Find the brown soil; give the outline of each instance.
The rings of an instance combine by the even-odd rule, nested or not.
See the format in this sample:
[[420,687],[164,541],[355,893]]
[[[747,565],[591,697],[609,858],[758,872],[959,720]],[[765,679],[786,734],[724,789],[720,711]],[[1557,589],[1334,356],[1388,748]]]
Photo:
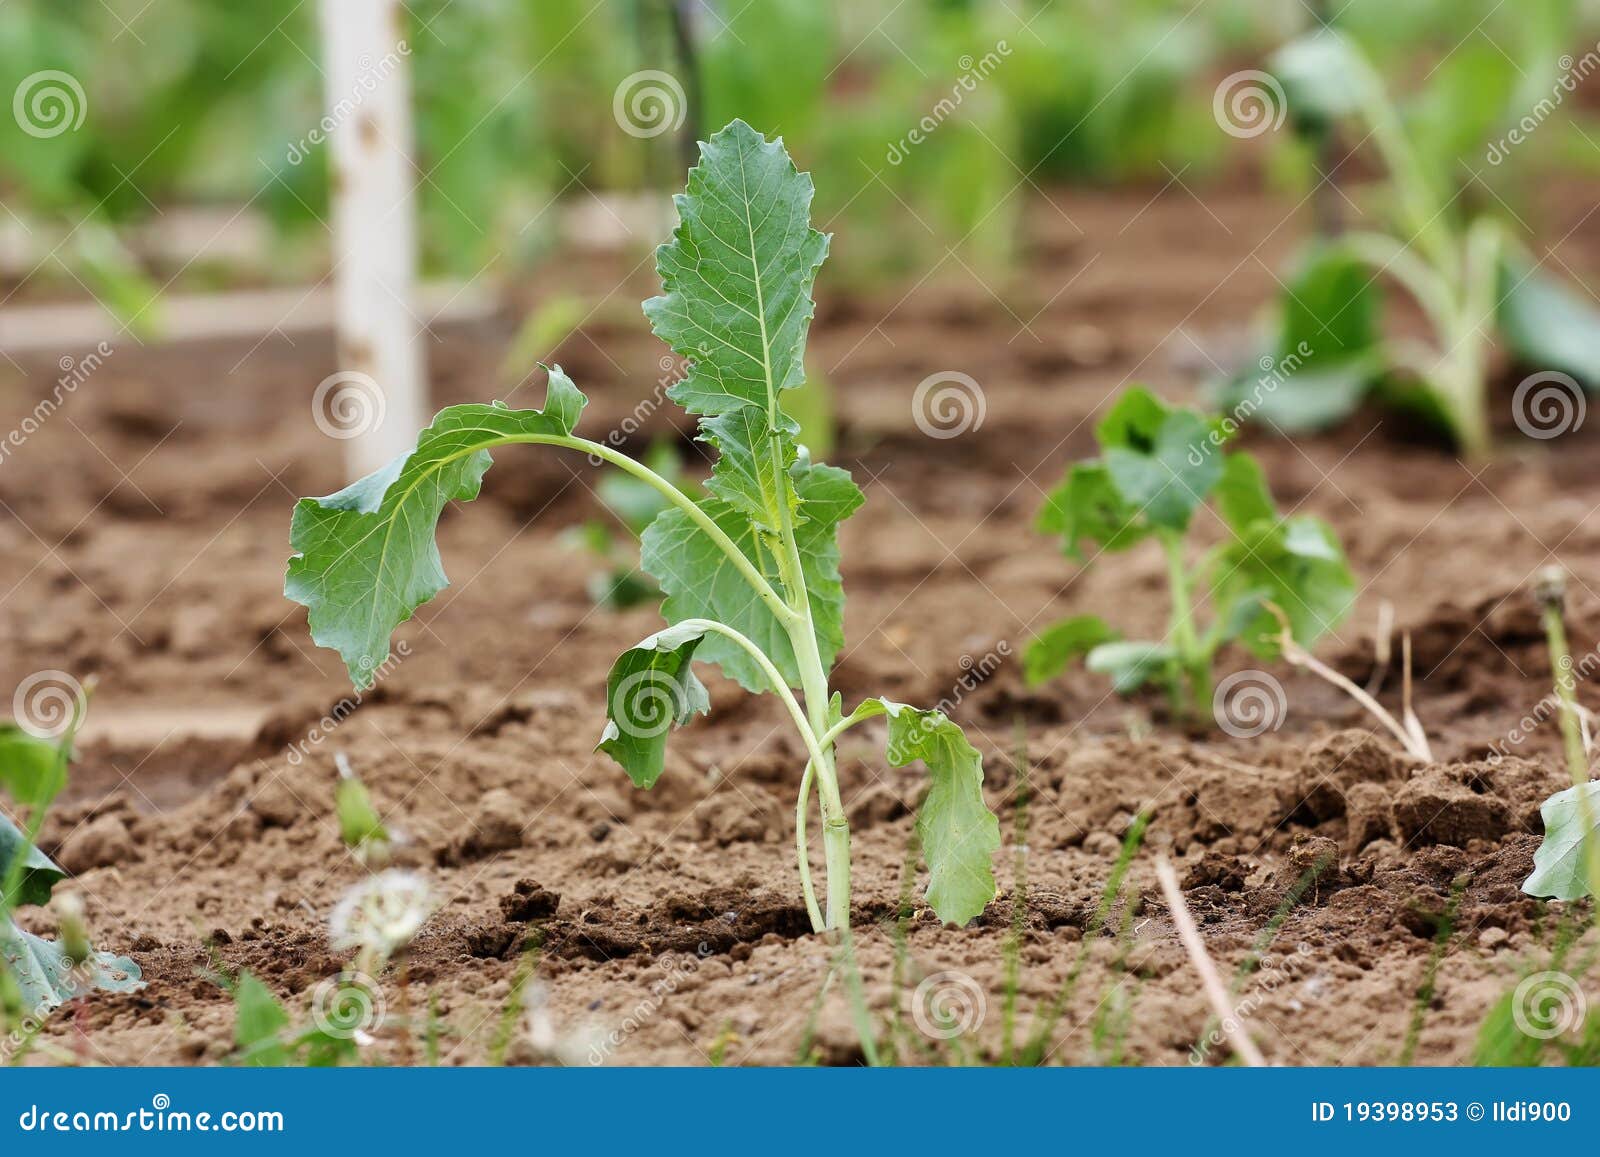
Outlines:
[[[1153,809],[1149,838],[1056,1032],[1052,1062],[1182,1064],[1207,1028],[1207,1008],[1154,880],[1153,852],[1174,857],[1213,957],[1230,972],[1276,919],[1270,965],[1244,982],[1255,1038],[1274,1063],[1381,1063],[1399,1058],[1442,913],[1458,905],[1414,1056],[1425,1063],[1468,1061],[1481,1020],[1519,975],[1547,958],[1560,911],[1518,893],[1539,837],[1538,802],[1563,783],[1557,734],[1546,724],[1500,766],[1476,763],[1548,689],[1548,667],[1526,585],[1555,558],[1571,567],[1574,651],[1600,638],[1600,422],[1553,443],[1510,439],[1494,466],[1470,468],[1386,415],[1365,413],[1334,434],[1295,442],[1251,435],[1281,502],[1334,523],[1363,584],[1356,613],[1318,652],[1357,680],[1370,676],[1378,605],[1387,599],[1417,646],[1417,705],[1444,766],[1411,767],[1331,688],[1283,668],[1288,721],[1256,740],[1174,731],[1155,699],[1120,700],[1082,671],[1037,692],[1024,689],[1014,658],[1034,631],[1070,612],[1106,611],[1130,634],[1160,632],[1165,613],[1160,559],[1138,550],[1078,571],[1030,527],[1045,488],[1091,446],[1091,420],[1130,379],[1186,398],[1200,366],[1237,340],[1304,224],[1285,204],[1241,192],[1197,201],[1175,184],[1162,193],[1076,194],[1033,205],[1028,279],[988,289],[952,258],[914,288],[823,301],[813,358],[836,386],[846,464],[869,498],[843,531],[849,644],[834,677],[848,702],[869,693],[927,705],[948,698],[986,757],[988,797],[1002,818],[1001,897],[968,929],[914,913],[906,933],[912,973],[896,995],[893,916],[921,775],[888,767],[870,729],[849,735],[840,761],[853,823],[858,961],[868,1004],[882,1013],[924,974],[964,972],[987,994],[987,1014],[964,1055],[991,1057],[1001,1040],[1004,944],[1010,926],[1019,749],[1032,764],[1018,1011],[1025,1029],[1071,970],[1130,817]],[[437,1000],[448,1064],[486,1059],[530,932],[543,933],[538,984],[555,1037],[570,1044],[617,1032],[613,1063],[790,1063],[810,1035],[821,1060],[851,1064],[862,1055],[841,985],[817,1002],[834,950],[808,931],[791,858],[792,803],[804,758],[777,704],[712,679],[713,713],[673,742],[666,776],[646,794],[593,752],[610,658],[657,626],[653,610],[603,614],[585,599],[589,563],[562,536],[596,509],[587,464],[533,451],[502,453],[476,506],[446,516],[440,542],[454,585],[400,632],[411,653],[347,721],[296,766],[286,754],[349,691],[336,657],[310,645],[303,612],[280,597],[290,502],[339,486],[339,447],[312,424],[310,392],[335,367],[330,344],[269,338],[254,346],[143,348],[126,342],[0,470],[1,686],[53,667],[99,680],[81,764],[42,841],[74,873],[102,946],[133,954],[149,983],[138,994],[94,996],[47,1030],[57,1045],[112,1064],[222,1063],[232,1048],[232,1006],[205,972],[208,953],[258,974],[304,1017],[311,987],[342,967],[326,941],[326,915],[363,869],[342,850],[331,814],[335,751],[347,753],[445,901],[419,939],[409,971],[413,1006]],[[662,348],[628,317],[653,287],[644,265],[558,356],[594,400],[584,430],[602,437],[656,387]],[[445,331],[429,349],[440,401],[481,400],[507,390],[496,371],[513,326]],[[923,437],[909,419],[915,383],[940,369],[971,373],[987,395],[983,426],[948,441]],[[1554,192],[1540,221],[1570,269],[1600,272],[1600,227],[1581,196]],[[4,411],[20,421],[60,372],[37,358],[0,382]],[[375,1055],[398,1056],[393,976]],[[1004,645],[1012,657],[974,690],[967,669]],[[631,443],[687,427],[661,408]],[[587,266],[560,275],[605,291],[617,278]],[[1332,860],[1297,898],[1294,887],[1324,857]]]

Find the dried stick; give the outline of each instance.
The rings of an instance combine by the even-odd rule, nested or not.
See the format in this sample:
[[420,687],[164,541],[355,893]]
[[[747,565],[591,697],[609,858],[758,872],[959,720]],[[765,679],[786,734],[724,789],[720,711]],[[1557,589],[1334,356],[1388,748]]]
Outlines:
[[1175,870],[1165,856],[1157,856],[1156,869],[1161,887],[1181,940],[1196,970],[1200,975],[1204,992],[1224,1032],[1241,1059],[1250,1067],[1266,1067],[1266,1062],[1254,1043],[1237,1020],[1226,990],[1205,948],[1197,928],[1182,896]]

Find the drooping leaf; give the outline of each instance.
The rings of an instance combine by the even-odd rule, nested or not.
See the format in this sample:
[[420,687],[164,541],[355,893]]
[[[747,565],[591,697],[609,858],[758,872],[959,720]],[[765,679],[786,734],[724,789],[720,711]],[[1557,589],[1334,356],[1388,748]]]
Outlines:
[[1119,635],[1103,619],[1093,615],[1083,615],[1066,619],[1045,630],[1026,647],[1023,658],[1026,683],[1035,686],[1056,677],[1073,661],[1101,645],[1118,639]]
[[1150,533],[1150,525],[1138,517],[1139,511],[1124,499],[1102,462],[1090,461],[1073,464],[1063,480],[1050,494],[1038,517],[1037,526],[1042,532],[1061,535],[1063,552],[1070,558],[1083,561],[1082,544],[1086,539],[1105,550],[1114,551],[1129,548]]
[[358,690],[369,685],[388,656],[393,630],[448,585],[433,533],[445,504],[475,498],[491,461],[488,448],[512,438],[570,435],[587,401],[558,366],[551,369],[544,410],[513,410],[497,405],[460,405],[441,410],[410,452],[332,496],[302,499],[295,506],[290,538],[296,554],[290,559],[284,595],[308,608],[313,641],[339,651]]
[[607,680],[607,722],[598,747],[617,761],[637,787],[651,788],[663,771],[668,732],[710,709],[708,693],[692,670],[692,660],[705,635],[701,629],[679,625],[665,629],[624,652],[613,665]]
[[[1262,519],[1246,527],[1234,527],[1234,539],[1218,553],[1213,572],[1212,597],[1221,619],[1233,618],[1239,640],[1260,657],[1271,658],[1277,655],[1279,624],[1262,602],[1270,600],[1288,616],[1292,637],[1308,646],[1347,616],[1356,595],[1356,584],[1334,531],[1312,516],[1297,516],[1286,520]],[[1256,608],[1253,614],[1244,613],[1242,626],[1230,610],[1248,605]]]
[[66,873],[27,839],[7,815],[0,811],[0,879],[6,878],[18,856],[22,857],[22,866],[15,902],[20,904],[42,905],[48,903],[53,886],[66,877]]
[[0,916],[0,957],[18,984],[25,1007],[39,1014],[50,1011],[75,997],[96,989],[118,992],[132,991],[142,986],[141,970],[131,959],[104,952],[94,952],[87,959],[74,962],[67,957],[59,942],[46,940],[22,929],[8,916]]
[[[1551,897],[1561,900],[1577,900],[1589,894],[1585,844],[1600,840],[1600,781],[1593,781],[1580,786],[1576,785],[1553,795],[1542,804],[1540,811],[1545,831],[1543,839],[1534,856],[1534,871],[1521,887],[1529,895]],[[1585,830],[1583,800],[1594,827]]]
[[851,716],[859,720],[887,714],[890,728],[885,752],[892,766],[900,767],[920,759],[930,771],[931,786],[919,809],[916,828],[930,875],[925,898],[942,921],[963,924],[977,916],[996,894],[991,858],[1000,846],[998,819],[984,801],[982,759],[959,727],[938,710],[926,711],[883,699],[868,699]]
[[1531,368],[1569,373],[1590,390],[1600,389],[1600,311],[1586,293],[1569,288],[1518,257],[1507,257],[1502,265],[1497,319],[1506,341],[1519,360]]
[[[727,624],[757,643],[793,687],[800,686],[799,670],[788,633],[717,545],[680,510],[665,511],[641,538],[642,567],[656,578],[666,596],[661,609],[668,622],[707,617]],[[795,535],[824,671],[830,668],[843,643],[843,587],[839,572],[837,527],[864,499],[847,472],[833,467],[809,465],[802,460],[789,472],[798,501]],[[780,569],[772,552],[772,542],[742,512],[713,496],[699,504],[762,574],[777,585]],[[725,673],[751,692],[769,691],[766,678],[746,652],[723,637],[706,638],[698,658],[719,664]]]
[[1140,641],[1113,641],[1098,646],[1089,652],[1085,661],[1087,668],[1095,672],[1107,675],[1112,679],[1114,689],[1121,694],[1128,694],[1160,675],[1177,659],[1177,653],[1171,646],[1160,643]]
[[1188,409],[1170,407],[1141,387],[1127,390],[1096,430],[1108,475],[1123,498],[1151,525],[1180,531],[1186,529],[1195,509],[1202,505],[1223,471],[1222,456],[1216,452],[1220,436],[1215,423]]

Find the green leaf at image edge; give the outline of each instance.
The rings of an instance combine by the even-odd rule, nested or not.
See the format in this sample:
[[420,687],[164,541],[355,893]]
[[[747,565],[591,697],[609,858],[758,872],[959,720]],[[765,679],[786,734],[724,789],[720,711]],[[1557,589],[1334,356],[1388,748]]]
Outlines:
[[89,959],[75,964],[67,959],[58,941],[45,940],[21,928],[8,916],[0,916],[0,955],[6,968],[17,981],[25,1007],[39,1016],[80,995],[96,989],[117,992],[132,991],[142,986],[141,970],[131,959],[104,952],[94,952]]
[[1096,615],[1084,615],[1070,618],[1055,624],[1039,634],[1025,649],[1023,659],[1025,680],[1029,686],[1036,686],[1056,677],[1074,660],[1101,645],[1119,639],[1118,633]]
[[[1585,841],[1600,841],[1600,780],[1568,788],[1553,795],[1542,804],[1540,812],[1545,830],[1544,838],[1534,855],[1534,870],[1522,886],[1525,894],[1571,901],[1589,895]],[[1597,825],[1586,834],[1579,796],[1580,790],[1586,799],[1590,820]]]
[[16,900],[17,904],[40,905],[48,904],[53,886],[66,877],[66,873],[38,848],[27,841],[25,835],[4,813],[0,813],[0,878],[6,876],[15,858],[20,854],[24,857]]

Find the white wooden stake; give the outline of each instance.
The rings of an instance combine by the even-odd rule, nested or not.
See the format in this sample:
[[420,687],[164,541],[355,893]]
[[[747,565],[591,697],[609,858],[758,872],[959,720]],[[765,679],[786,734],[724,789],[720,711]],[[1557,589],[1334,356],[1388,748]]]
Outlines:
[[399,0],[320,0],[327,112],[320,127],[329,139],[335,251],[339,369],[317,387],[314,415],[323,431],[346,441],[347,469],[353,478],[370,472],[410,449],[428,417],[423,349],[413,290],[417,251],[414,182],[410,158],[413,138],[407,59],[409,55]]

